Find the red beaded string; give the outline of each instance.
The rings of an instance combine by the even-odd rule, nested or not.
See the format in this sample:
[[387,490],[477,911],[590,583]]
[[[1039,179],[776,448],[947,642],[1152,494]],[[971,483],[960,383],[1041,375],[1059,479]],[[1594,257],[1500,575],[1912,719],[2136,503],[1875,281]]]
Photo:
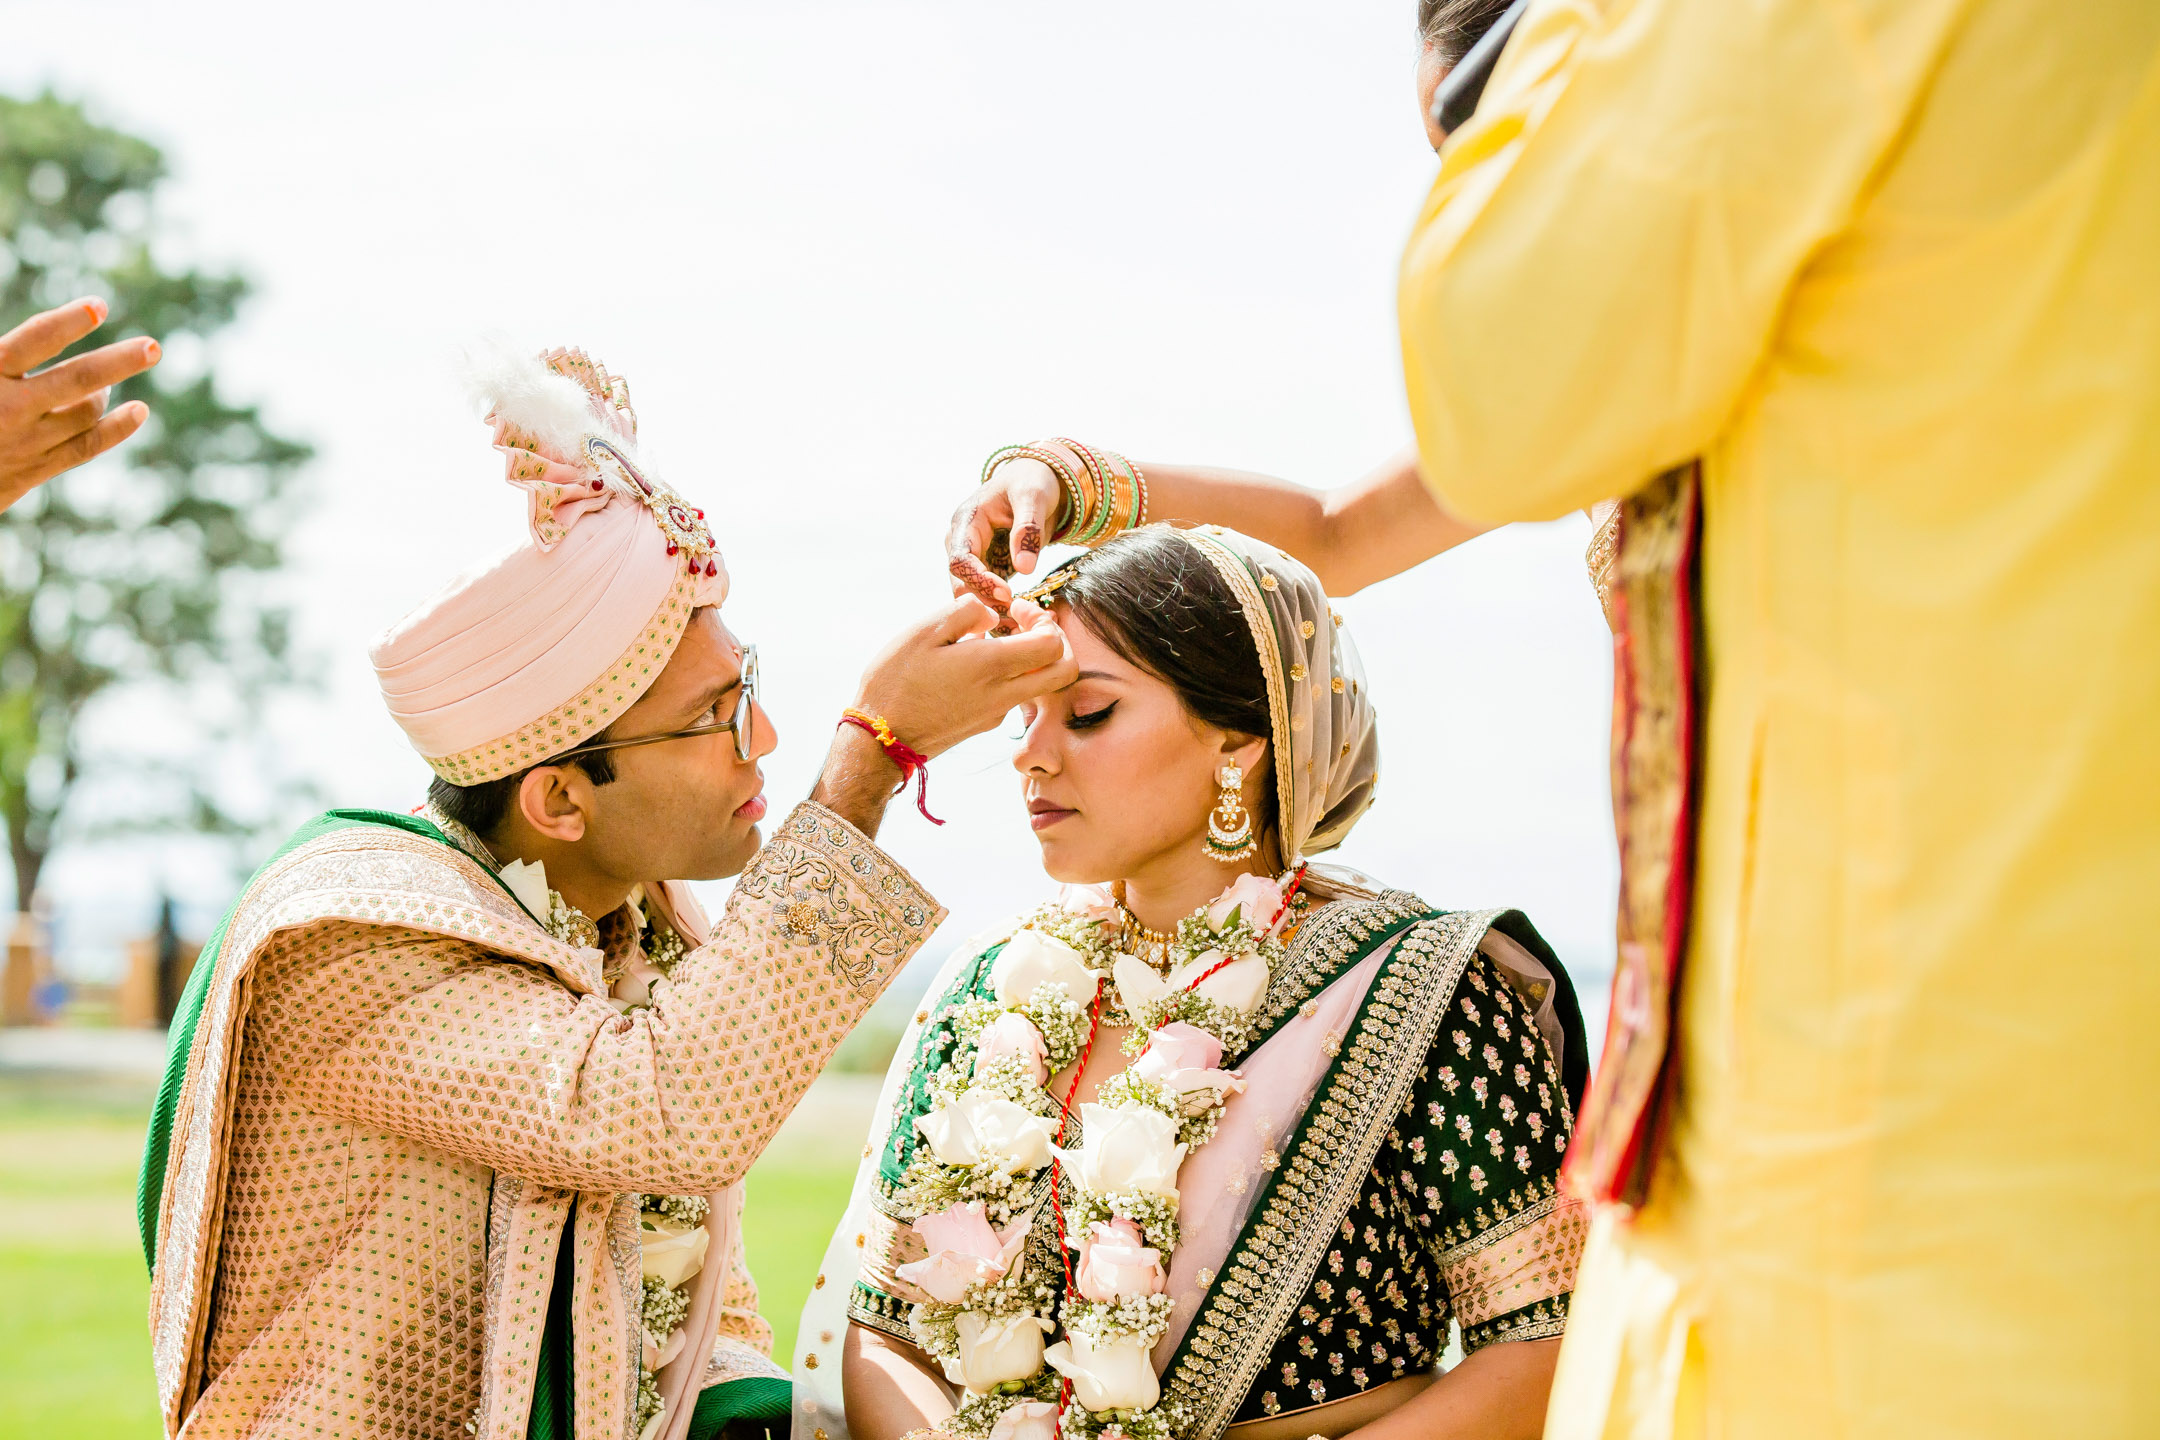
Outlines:
[[[1065,1096],[1058,1104],[1063,1120],[1070,1121],[1074,1103],[1099,1031],[1103,992],[1099,982],[1089,1006],[1089,1033],[1076,1062],[1073,1077]],[[1061,1200],[1062,1164],[1053,1157],[1050,1195],[1059,1251],[1065,1274],[1067,1296],[1073,1294],[1076,1286],[1065,1216]],[[1271,931],[1288,910],[1306,875],[1308,866],[1301,864],[1284,891],[1281,904],[1267,927]],[[1060,1427],[1074,1392],[1070,1377],[1061,1377],[1057,1417]],[[1233,960],[1225,958],[1185,987],[1189,992]]]
[[[1063,1120],[1071,1120],[1072,1107],[1099,1029],[1103,987],[1099,981],[1089,1007],[1089,1033],[1077,1060],[1072,1081],[1063,1100],[1058,1102]],[[1065,1218],[1060,1196],[1062,1173],[1062,1163],[1053,1158],[1050,1195],[1059,1252],[1065,1273],[1067,1296],[1072,1294],[1076,1284],[1072,1264]],[[1070,1402],[1073,1386],[1069,1377],[1061,1377],[1057,1418],[1060,1422]]]
[[917,802],[920,813],[933,824],[942,826],[945,822],[929,813],[926,802],[928,757],[899,741],[884,718],[853,708],[844,711],[840,723],[863,730],[877,740],[902,773],[902,788],[911,779],[917,780]]

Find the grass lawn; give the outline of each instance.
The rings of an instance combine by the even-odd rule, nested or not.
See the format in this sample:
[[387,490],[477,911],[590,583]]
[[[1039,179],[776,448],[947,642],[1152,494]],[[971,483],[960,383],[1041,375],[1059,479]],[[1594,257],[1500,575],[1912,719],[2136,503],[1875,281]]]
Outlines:
[[[146,1330],[147,1281],[134,1223],[134,1178],[149,1101],[138,1090],[9,1078],[0,1084],[0,1311],[0,1440],[151,1440],[160,1433]],[[791,1353],[797,1317],[853,1179],[854,1151],[867,1118],[867,1095],[846,1076],[820,1084],[749,1177],[745,1242],[782,1365]]]

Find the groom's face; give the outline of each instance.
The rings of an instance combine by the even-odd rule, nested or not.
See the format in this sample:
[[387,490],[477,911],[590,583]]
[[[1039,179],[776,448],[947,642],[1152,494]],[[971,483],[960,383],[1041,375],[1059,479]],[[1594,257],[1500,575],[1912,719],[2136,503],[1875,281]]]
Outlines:
[[[580,843],[589,861],[609,875],[633,881],[661,878],[708,879],[737,874],[763,842],[759,824],[766,812],[760,760],[774,748],[777,738],[762,706],[750,707],[750,759],[739,758],[733,733],[722,731],[609,751],[617,779],[590,789],[586,833]],[[693,728],[729,719],[736,711],[743,673],[743,649],[713,607],[696,611],[666,668],[646,693],[608,729],[608,739],[623,740]]]

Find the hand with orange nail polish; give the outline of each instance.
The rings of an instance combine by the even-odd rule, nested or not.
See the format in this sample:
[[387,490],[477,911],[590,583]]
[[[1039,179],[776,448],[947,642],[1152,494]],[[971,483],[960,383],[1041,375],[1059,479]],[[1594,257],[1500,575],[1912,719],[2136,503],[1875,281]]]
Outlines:
[[137,431],[149,415],[147,406],[135,400],[106,415],[110,388],[157,363],[161,352],[157,341],[143,336],[115,342],[42,369],[37,368],[105,323],[109,309],[103,300],[83,299],[30,318],[0,338],[0,510],[4,510],[37,485],[116,446]]

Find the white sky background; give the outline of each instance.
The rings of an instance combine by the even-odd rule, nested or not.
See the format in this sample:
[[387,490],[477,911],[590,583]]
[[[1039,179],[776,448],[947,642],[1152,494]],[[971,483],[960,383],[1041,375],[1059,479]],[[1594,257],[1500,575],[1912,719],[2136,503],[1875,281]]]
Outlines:
[[[450,575],[518,538],[524,510],[455,379],[458,347],[485,333],[582,346],[631,382],[645,437],[670,481],[711,512],[735,584],[726,618],[757,643],[782,748],[765,763],[776,817],[807,790],[857,675],[897,621],[942,601],[942,523],[991,447],[1046,432],[1072,433],[1136,456],[1241,465],[1328,486],[1349,480],[1409,438],[1392,309],[1397,253],[1434,169],[1410,95],[1412,0],[1237,4],[1091,3],[376,4],[337,12],[286,5],[69,3],[1,6],[0,86],[23,95],[46,83],[165,148],[174,176],[159,202],[184,258],[246,270],[258,294],[211,352],[228,397],[262,402],[273,425],[317,444],[313,507],[290,549],[303,642],[323,659],[328,692],[273,716],[274,763],[312,773],[329,803],[407,808],[427,775],[379,706],[365,652],[371,638]],[[1380,803],[1337,857],[1446,906],[1517,905],[1529,911],[1601,1006],[1615,881],[1606,762],[1609,644],[1581,563],[1587,521],[1506,530],[1343,603],[1382,706]],[[931,770],[937,831],[897,803],[881,838],[954,912],[928,956],[1046,893],[1000,735],[945,756]],[[48,871],[78,972],[108,971],[115,936],[147,927],[159,881],[179,884],[197,934],[230,897],[226,873],[199,846],[149,842],[63,852]]]

